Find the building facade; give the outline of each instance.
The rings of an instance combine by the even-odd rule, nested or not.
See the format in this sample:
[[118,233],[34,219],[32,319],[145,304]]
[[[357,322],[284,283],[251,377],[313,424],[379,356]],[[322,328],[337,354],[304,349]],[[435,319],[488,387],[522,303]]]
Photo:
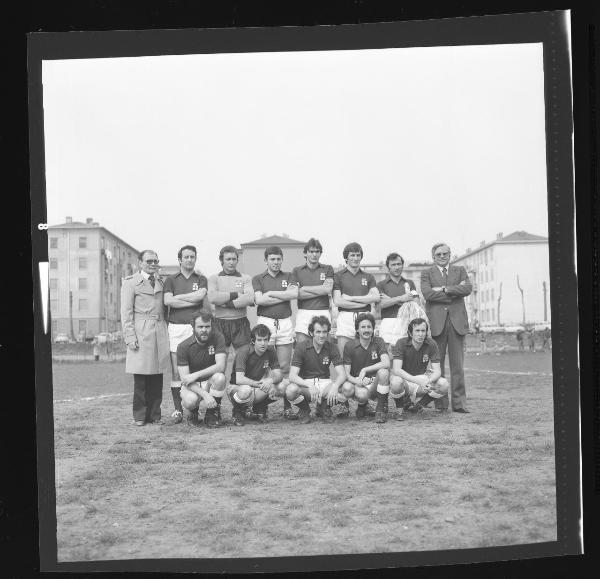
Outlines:
[[71,339],[91,337],[103,331],[112,332],[120,329],[120,297],[122,277],[130,275],[138,269],[138,250],[88,217],[85,223],[74,221],[68,216],[65,223],[48,227],[49,257],[50,309],[52,321],[52,340],[59,333],[67,334]]
[[481,326],[506,326],[551,323],[550,304],[549,251],[547,238],[522,231],[516,231],[507,236],[498,233],[496,239],[490,242],[482,242],[476,250],[467,249],[464,254],[452,260],[453,265],[461,265],[465,267],[473,284],[473,291],[465,300],[471,327],[478,321]]

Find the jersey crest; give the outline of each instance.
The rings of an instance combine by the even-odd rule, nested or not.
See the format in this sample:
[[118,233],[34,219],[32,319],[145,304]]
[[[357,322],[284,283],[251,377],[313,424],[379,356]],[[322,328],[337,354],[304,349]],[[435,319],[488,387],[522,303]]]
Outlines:
[[371,354],[371,356],[372,360],[376,360],[378,357],[378,355],[376,351],[372,351]]
[[319,277],[320,281],[325,281],[326,277],[326,274],[323,272],[321,272]]
[[192,285],[192,291],[197,291],[199,288],[197,281],[196,283],[195,281]]
[[425,363],[429,362],[429,358],[428,354],[424,354],[422,358],[422,362]]
[[368,285],[367,280],[366,278],[362,278],[361,281],[361,285],[366,286]]
[[264,369],[268,369],[270,367],[268,359],[267,361],[266,359],[263,363],[263,367]]
[[324,356],[322,360],[322,364],[324,365],[328,365],[330,364],[330,360],[328,356]]
[[286,280],[282,280],[281,285],[283,288],[287,288],[288,286],[288,282]]
[[236,281],[235,283],[235,287],[238,288],[242,288],[243,286],[243,282],[241,281]]
[[215,353],[215,347],[212,345],[211,344],[208,348],[208,354],[210,355],[214,355]]

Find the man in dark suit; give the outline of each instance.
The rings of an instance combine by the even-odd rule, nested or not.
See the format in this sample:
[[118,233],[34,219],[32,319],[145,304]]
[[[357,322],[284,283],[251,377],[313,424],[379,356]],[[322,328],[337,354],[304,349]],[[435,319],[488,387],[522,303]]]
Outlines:
[[[451,254],[449,246],[444,243],[437,243],[432,248],[433,266],[421,273],[421,291],[426,301],[426,312],[430,322],[432,336],[436,342],[440,351],[442,375],[444,375],[445,354],[448,349],[451,378],[451,394],[452,408],[454,412],[467,413],[464,371],[464,339],[469,330],[467,313],[463,298],[471,293],[472,287],[466,271],[464,267],[449,265]],[[448,409],[448,397],[436,399],[436,408],[443,411]]]

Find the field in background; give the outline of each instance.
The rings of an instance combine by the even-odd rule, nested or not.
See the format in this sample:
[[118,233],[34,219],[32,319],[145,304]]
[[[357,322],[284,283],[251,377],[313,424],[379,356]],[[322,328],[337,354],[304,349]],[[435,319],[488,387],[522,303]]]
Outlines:
[[[470,415],[440,414],[430,409],[403,422],[373,423],[353,420],[302,425],[281,420],[281,401],[271,406],[272,421],[266,425],[250,423],[242,429],[230,426],[230,403],[224,400],[225,427],[214,430],[184,424],[134,427],[131,414],[132,379],[124,373],[124,363],[53,364],[56,471],[58,561],[110,559],[279,556],[449,549],[556,541],[555,484],[551,359],[550,353],[512,353],[481,355],[468,353],[465,361]],[[167,418],[173,408],[169,388],[164,388],[163,413]]]

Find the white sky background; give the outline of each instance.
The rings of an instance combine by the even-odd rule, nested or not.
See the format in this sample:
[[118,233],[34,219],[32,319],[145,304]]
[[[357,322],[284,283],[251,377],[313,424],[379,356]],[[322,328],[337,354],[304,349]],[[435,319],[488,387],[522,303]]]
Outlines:
[[78,222],[90,217],[138,249],[155,248],[163,264],[176,264],[178,248],[190,242],[199,248],[197,267],[207,273],[217,272],[219,248],[285,232],[295,239],[320,238],[325,248],[322,262],[339,265],[344,244],[358,240],[365,251],[364,263],[380,262],[391,251],[399,251],[408,262],[430,259],[430,246],[445,239],[457,255],[502,231],[505,235],[520,229],[547,236],[547,215],[542,44],[522,44],[313,52],[224,54],[44,61],[43,67],[48,224],[64,223],[66,214]]

